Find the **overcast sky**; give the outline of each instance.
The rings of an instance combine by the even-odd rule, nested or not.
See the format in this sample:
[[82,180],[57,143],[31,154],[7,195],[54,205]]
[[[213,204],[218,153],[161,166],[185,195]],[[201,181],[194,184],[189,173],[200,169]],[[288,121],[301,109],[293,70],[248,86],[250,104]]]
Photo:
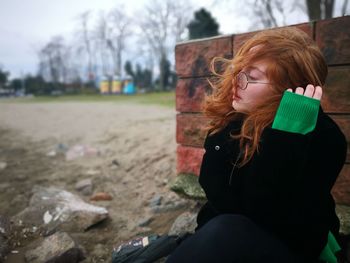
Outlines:
[[[67,38],[71,37],[78,24],[77,16],[85,11],[90,10],[96,13],[101,10],[107,11],[118,6],[118,0],[61,0],[57,1],[41,0],[1,0],[0,17],[0,64],[3,68],[11,73],[10,78],[21,76],[21,72],[24,74],[30,73],[35,74],[37,70],[37,51],[41,48],[54,36],[61,35]],[[202,6],[209,10],[220,25],[220,32],[226,34],[248,31],[250,22],[248,17],[244,15],[244,10],[248,10],[241,1],[237,0],[191,0],[196,10]],[[151,0],[130,0],[122,2],[131,14],[135,10],[139,10],[144,4]],[[295,17],[290,19],[289,23],[299,23],[306,20],[306,15],[299,12]]]

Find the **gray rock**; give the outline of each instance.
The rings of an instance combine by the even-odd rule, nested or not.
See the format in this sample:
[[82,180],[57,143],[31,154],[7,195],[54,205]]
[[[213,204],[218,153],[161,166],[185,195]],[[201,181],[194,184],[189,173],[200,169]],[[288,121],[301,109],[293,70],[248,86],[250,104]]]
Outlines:
[[143,227],[149,225],[149,223],[154,219],[151,215],[150,217],[143,219],[139,220],[138,225],[138,226]]
[[185,212],[176,218],[176,219],[170,229],[168,234],[171,235],[178,235],[185,232],[189,232],[193,233],[195,229],[197,226],[196,217],[197,219],[197,213],[187,212]]
[[78,245],[67,233],[63,232],[58,232],[50,236],[46,237],[38,247],[25,253],[25,258],[27,262],[32,263],[40,263],[44,262],[57,263],[61,262],[70,263],[74,263],[82,261],[85,258],[83,248]]
[[149,204],[151,208],[155,207],[160,205],[162,200],[162,196],[158,194],[157,194],[150,200]]
[[108,212],[105,208],[89,204],[85,202],[77,196],[71,193],[61,189],[53,187],[46,188],[35,186],[33,190],[34,193],[31,199],[28,207],[14,217],[14,222],[24,222],[22,223],[40,227],[45,230],[47,235],[54,232],[59,229],[63,231],[73,232],[82,231],[106,218],[108,216]]
[[188,206],[188,202],[185,200],[179,200],[181,201],[176,201],[172,203],[168,203],[163,205],[157,206],[155,206],[151,207],[151,211],[155,213],[157,213],[173,211],[177,210],[182,209]]
[[344,235],[349,235],[350,233],[350,207],[345,205],[336,205],[336,212],[338,217],[340,221],[340,228],[339,232]]
[[87,196],[92,194],[93,190],[92,181],[89,177],[88,179],[83,179],[76,183],[75,188],[78,191],[82,193],[82,194]]

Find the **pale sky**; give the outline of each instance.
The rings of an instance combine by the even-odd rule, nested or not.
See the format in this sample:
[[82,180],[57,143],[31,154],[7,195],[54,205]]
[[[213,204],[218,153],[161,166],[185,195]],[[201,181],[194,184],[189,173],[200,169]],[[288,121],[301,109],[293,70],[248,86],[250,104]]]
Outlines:
[[[88,10],[98,13],[99,10],[109,11],[118,5],[118,0],[61,0],[57,1],[43,0],[1,0],[0,17],[0,64],[4,70],[10,71],[10,78],[19,77],[21,73],[25,74],[29,73],[36,74],[38,64],[37,51],[41,49],[53,36],[62,35],[65,39],[69,39],[78,25],[77,19],[78,15]],[[244,13],[249,11],[242,0],[192,0],[194,10],[204,7],[211,12],[214,17],[220,24],[220,32],[224,34],[229,34],[250,31],[251,24],[248,16]],[[145,3],[152,0],[130,0],[122,2],[131,14],[135,10],[140,10]],[[300,14],[300,9],[297,15],[290,19],[289,24],[304,22],[307,19],[305,14]]]

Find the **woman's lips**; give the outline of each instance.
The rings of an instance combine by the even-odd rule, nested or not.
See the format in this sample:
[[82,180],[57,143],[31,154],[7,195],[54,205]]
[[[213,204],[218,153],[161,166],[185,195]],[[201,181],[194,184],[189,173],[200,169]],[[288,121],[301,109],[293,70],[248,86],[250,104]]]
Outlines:
[[241,98],[241,97],[234,95],[233,98],[235,100],[240,100]]

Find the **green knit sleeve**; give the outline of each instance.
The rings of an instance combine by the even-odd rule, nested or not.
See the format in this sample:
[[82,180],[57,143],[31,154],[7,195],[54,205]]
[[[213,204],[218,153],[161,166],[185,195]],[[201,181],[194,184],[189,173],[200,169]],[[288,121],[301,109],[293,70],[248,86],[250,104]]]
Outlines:
[[297,94],[293,92],[285,91],[279,106],[275,117],[272,126],[272,128],[289,132],[305,134],[314,130],[317,120],[320,103],[320,100],[308,97],[303,95]]
[[329,263],[336,263],[338,262],[335,253],[341,250],[341,247],[340,247],[331,231],[329,231],[328,236],[328,241],[326,245],[322,251],[319,257],[320,260]]

